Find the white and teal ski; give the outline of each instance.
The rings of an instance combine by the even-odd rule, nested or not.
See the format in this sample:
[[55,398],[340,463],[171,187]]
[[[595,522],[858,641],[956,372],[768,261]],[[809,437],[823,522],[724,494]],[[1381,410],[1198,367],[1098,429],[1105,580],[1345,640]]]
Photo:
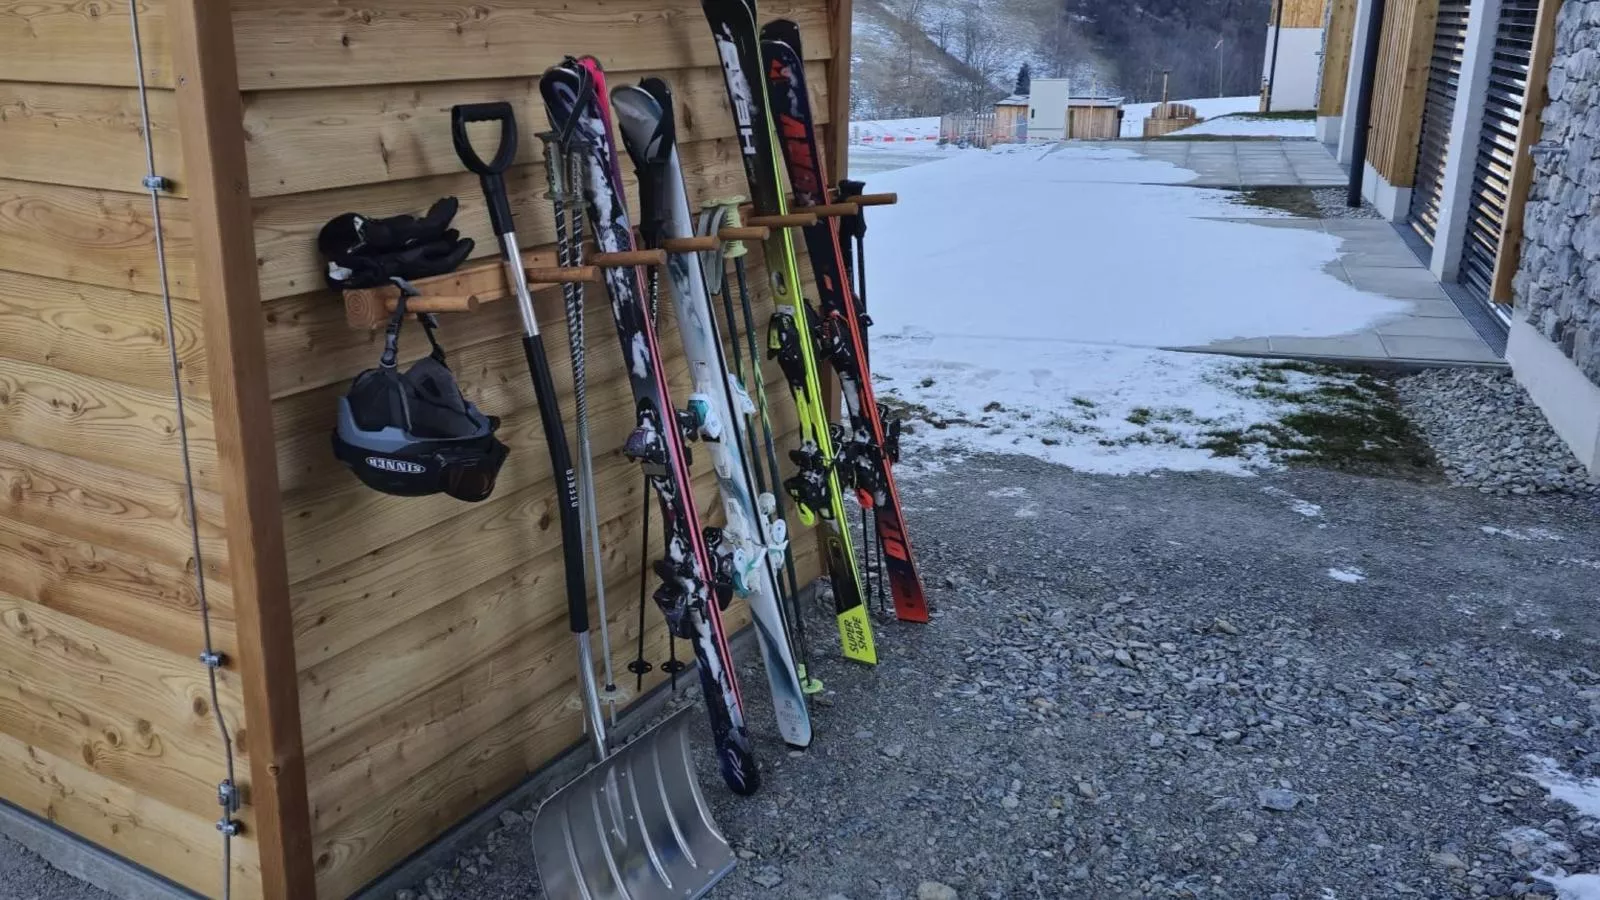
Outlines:
[[[775,497],[757,492],[741,429],[755,406],[727,365],[699,253],[689,251],[669,253],[668,269],[675,300],[673,306],[692,373],[694,394],[689,398],[717,476],[726,522],[717,540],[707,542],[723,577],[750,606],[771,690],[780,733],[787,744],[801,749],[811,744],[812,728],[776,577],[788,548],[786,522],[774,515]],[[610,96],[624,144],[638,171],[641,209],[640,231],[646,246],[655,249],[672,240],[696,236],[677,151],[670,89],[662,79],[650,78],[635,86],[618,87]]]

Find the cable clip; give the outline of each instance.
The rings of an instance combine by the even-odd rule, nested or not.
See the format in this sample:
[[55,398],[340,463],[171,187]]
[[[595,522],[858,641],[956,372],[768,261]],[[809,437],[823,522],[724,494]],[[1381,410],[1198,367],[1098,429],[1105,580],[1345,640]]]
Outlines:
[[224,811],[222,818],[216,823],[217,830],[227,837],[237,836],[241,830],[241,823],[231,817],[240,809],[241,801],[237,788],[231,780],[226,779],[219,783],[217,791],[217,799]]
[[199,661],[208,668],[213,670],[222,668],[226,661],[225,655],[213,650],[207,650],[198,655]]
[[170,191],[172,182],[164,176],[153,174],[147,174],[142,179],[142,186],[146,189],[152,191]]

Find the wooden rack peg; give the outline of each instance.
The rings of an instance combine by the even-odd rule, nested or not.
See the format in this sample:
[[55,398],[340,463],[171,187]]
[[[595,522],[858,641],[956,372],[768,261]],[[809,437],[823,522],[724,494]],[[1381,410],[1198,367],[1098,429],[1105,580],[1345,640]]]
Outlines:
[[853,202],[842,202],[833,204],[793,207],[793,211],[809,213],[820,218],[835,218],[858,215],[859,207]]
[[[411,282],[422,295],[407,300],[407,311],[419,313],[447,313],[476,312],[482,304],[506,298],[512,295],[502,262],[496,260],[484,260],[445,275],[416,279]],[[343,291],[347,323],[352,328],[374,329],[384,326],[398,306],[399,291],[396,286]],[[525,251],[522,258],[530,286],[575,282],[596,282],[602,280],[602,272],[593,266],[557,267],[554,254],[548,251]]]
[[720,238],[713,236],[686,238],[662,240],[662,248],[670,253],[711,252],[719,249]]
[[816,224],[817,216],[810,212],[798,212],[793,211],[789,214],[778,216],[750,216],[744,220],[748,226],[772,228],[803,227]]
[[720,230],[717,235],[718,239],[725,242],[738,241],[754,241],[759,242],[767,240],[771,234],[771,229],[764,227],[727,227]]
[[881,193],[877,194],[863,194],[849,198],[850,202],[860,207],[895,205],[899,202],[897,193]]
[[612,253],[590,253],[586,260],[588,266],[607,267],[660,266],[666,265],[666,250],[637,250]]

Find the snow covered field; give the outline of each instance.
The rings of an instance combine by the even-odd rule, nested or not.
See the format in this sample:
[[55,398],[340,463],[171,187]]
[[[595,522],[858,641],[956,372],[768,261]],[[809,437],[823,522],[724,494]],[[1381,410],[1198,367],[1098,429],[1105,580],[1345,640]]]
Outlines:
[[868,120],[850,123],[851,143],[869,146],[895,146],[901,144],[936,143],[939,137],[941,118],[930,117],[884,120]]
[[1270,118],[1243,114],[1224,116],[1204,121],[1199,124],[1175,133],[1181,135],[1195,135],[1257,137],[1314,138],[1316,133],[1315,119],[1292,119]]
[[1160,350],[1263,335],[1327,336],[1360,329],[1407,309],[1405,302],[1362,293],[1322,271],[1337,255],[1338,239],[1320,232],[1220,221],[1216,217],[1269,217],[1277,214],[1234,202],[1231,192],[1178,187],[1192,172],[1120,149],[1067,145],[969,153],[872,177],[870,191],[898,191],[901,204],[873,211],[869,221],[870,307],[875,320],[872,363],[882,395],[946,426],[920,425],[910,440],[927,446],[1028,454],[1091,471],[1126,474],[1164,469],[1246,472],[1272,463],[1261,453],[1219,458],[1196,445],[1209,430],[1244,429],[1282,413],[1282,402],[1260,388],[1252,365],[1232,358]]

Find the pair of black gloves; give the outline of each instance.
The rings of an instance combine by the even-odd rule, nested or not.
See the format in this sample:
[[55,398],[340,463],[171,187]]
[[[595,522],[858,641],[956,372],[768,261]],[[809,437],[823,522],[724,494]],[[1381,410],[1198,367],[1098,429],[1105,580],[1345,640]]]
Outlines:
[[457,198],[449,197],[437,201],[423,218],[403,215],[379,219],[347,212],[328,222],[319,233],[318,246],[327,263],[326,275],[329,286],[336,290],[368,288],[390,285],[394,278],[415,279],[452,272],[469,257],[475,243],[449,226],[459,207]]

